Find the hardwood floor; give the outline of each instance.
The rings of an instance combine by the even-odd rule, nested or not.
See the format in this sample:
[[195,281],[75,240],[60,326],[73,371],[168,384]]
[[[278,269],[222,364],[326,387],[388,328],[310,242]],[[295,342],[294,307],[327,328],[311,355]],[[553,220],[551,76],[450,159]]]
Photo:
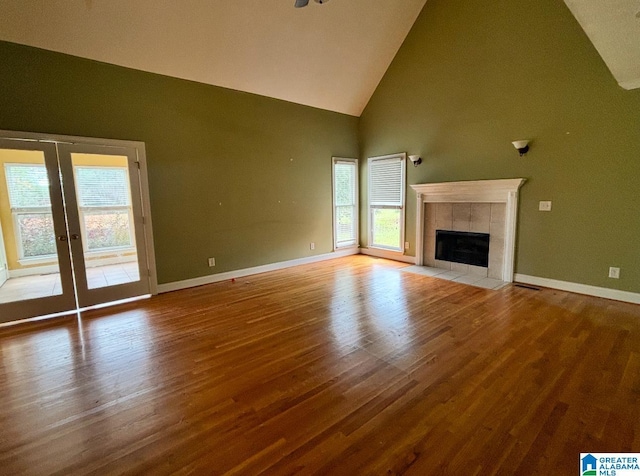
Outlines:
[[640,451],[640,306],[549,290],[536,291],[509,285],[497,292],[399,271],[405,264],[356,256],[161,295],[141,302],[57,320],[0,328],[0,474],[236,474],[405,475],[577,474],[580,452]]

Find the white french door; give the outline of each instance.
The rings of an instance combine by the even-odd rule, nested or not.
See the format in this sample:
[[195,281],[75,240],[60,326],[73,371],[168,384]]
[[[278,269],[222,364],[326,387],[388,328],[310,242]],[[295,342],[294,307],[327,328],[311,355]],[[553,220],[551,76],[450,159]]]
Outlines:
[[0,322],[62,312],[151,293],[151,277],[148,244],[151,239],[149,220],[144,218],[138,150],[133,147],[63,142],[46,142],[0,139],[0,223],[5,226],[3,250],[7,258],[8,280],[0,289]]
[[8,279],[7,259],[6,258],[2,227],[0,221],[0,288]]
[[[132,149],[80,144],[59,144],[58,148],[60,169],[62,178],[70,245],[78,304],[81,308],[97,304],[146,294],[150,292],[147,256],[145,246],[144,225],[136,151]],[[114,272],[106,274],[102,266],[94,266],[92,262],[103,262],[113,256],[122,266]]]
[[[57,313],[72,310],[76,306],[70,253],[68,247],[65,213],[55,144],[0,139],[0,159],[2,166],[0,185],[0,204],[4,241],[4,253],[7,257],[9,278],[0,289],[0,323],[40,315]],[[28,275],[34,267],[45,271],[37,275]],[[12,270],[16,276],[15,280],[11,278]]]

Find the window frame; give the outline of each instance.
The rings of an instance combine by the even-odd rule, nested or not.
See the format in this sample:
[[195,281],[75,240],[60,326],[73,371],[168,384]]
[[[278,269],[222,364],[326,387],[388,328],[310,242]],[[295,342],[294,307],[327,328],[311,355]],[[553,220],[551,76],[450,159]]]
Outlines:
[[[78,215],[82,240],[84,247],[84,252],[86,256],[98,256],[111,253],[116,253],[132,251],[136,249],[135,235],[131,226],[134,222],[132,200],[129,182],[129,169],[125,166],[115,166],[73,165],[74,179],[76,190]],[[127,178],[125,183],[128,191],[128,205],[85,206],[80,204],[81,196],[79,190],[80,182],[76,173],[77,169],[90,169],[117,169],[124,170]],[[122,246],[105,247],[97,249],[90,249],[88,236],[86,228],[85,213],[94,211],[101,212],[126,212],[129,220],[129,232],[130,244]]]
[[[332,207],[333,237],[334,251],[348,248],[359,247],[359,229],[360,225],[359,214],[359,174],[358,159],[354,158],[332,157]],[[345,164],[352,165],[354,170],[353,191],[353,215],[354,219],[353,230],[353,239],[347,243],[341,244],[338,243],[337,205],[336,200],[336,176],[335,169],[337,164]]]
[[[11,185],[8,181],[8,171],[10,167],[35,168],[40,168],[44,169],[46,174],[46,164],[23,162],[7,162],[4,165],[8,198],[10,210],[12,218],[13,231],[19,264],[28,264],[30,265],[50,262],[57,259],[57,249],[54,253],[34,256],[25,256],[25,252],[20,224],[20,217],[23,215],[50,215],[53,223],[52,207],[50,203],[49,206],[25,207],[14,207],[12,201]],[[53,236],[56,236],[54,231]]]
[[[406,217],[406,180],[407,171],[406,163],[407,157],[406,153],[398,153],[381,156],[369,157],[367,167],[368,189],[368,201],[367,205],[368,213],[368,247],[371,248],[394,252],[404,253],[405,249],[404,245],[405,239]],[[372,164],[377,161],[397,161],[401,168],[400,187],[401,205],[372,205]],[[398,248],[375,244],[373,229],[374,221],[373,217],[374,211],[380,209],[396,209],[400,210],[400,227],[399,246]]]

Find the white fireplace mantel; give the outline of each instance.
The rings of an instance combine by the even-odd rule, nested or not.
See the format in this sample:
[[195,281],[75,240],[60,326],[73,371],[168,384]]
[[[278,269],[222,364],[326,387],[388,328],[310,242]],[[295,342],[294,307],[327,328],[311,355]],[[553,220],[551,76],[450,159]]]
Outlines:
[[411,185],[412,189],[416,191],[417,197],[416,228],[416,265],[424,265],[423,247],[424,231],[424,203],[506,203],[506,209],[502,280],[506,282],[513,282],[518,200],[519,189],[526,179],[522,178],[508,179],[431,183]]

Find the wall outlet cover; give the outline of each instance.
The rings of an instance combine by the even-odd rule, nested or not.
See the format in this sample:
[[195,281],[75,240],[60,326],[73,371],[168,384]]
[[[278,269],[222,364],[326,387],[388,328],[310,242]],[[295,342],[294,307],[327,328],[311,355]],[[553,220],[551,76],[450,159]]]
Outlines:
[[552,207],[552,202],[550,201],[540,201],[539,204],[539,211],[551,211]]

